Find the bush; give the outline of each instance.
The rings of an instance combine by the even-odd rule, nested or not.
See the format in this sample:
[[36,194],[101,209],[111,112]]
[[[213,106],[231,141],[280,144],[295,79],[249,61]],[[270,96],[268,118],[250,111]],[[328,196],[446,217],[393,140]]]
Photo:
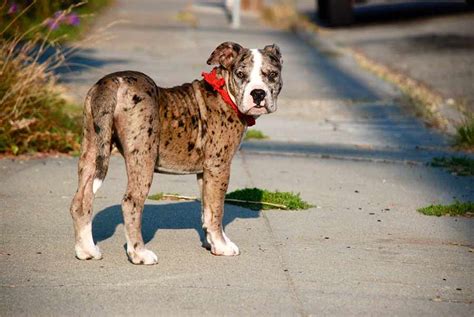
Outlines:
[[71,15],[72,7],[55,14],[54,20],[46,20],[36,26],[30,26],[26,31],[22,29],[23,21],[37,18],[42,14],[47,14],[58,7],[54,5],[60,1],[37,1],[24,8],[14,7],[12,3],[8,6],[0,7],[0,15],[9,17],[0,31],[0,153],[18,154],[39,151],[49,151],[70,152],[79,150],[80,132],[80,117],[77,108],[75,112],[70,110],[74,108],[60,94],[54,69],[64,63],[66,57],[56,43],[48,38],[52,30],[44,35],[44,29],[46,22],[57,21]]
[[0,153],[7,153],[18,154],[37,151],[52,151],[67,152],[79,150],[79,142],[80,122],[77,116],[68,115],[65,110],[68,104],[60,95],[57,89],[55,76],[52,69],[61,63],[62,59],[59,52],[41,63],[37,60],[42,51],[39,47],[45,42],[38,38],[22,42],[17,38],[8,39],[0,39],[0,75],[2,79],[0,85]]

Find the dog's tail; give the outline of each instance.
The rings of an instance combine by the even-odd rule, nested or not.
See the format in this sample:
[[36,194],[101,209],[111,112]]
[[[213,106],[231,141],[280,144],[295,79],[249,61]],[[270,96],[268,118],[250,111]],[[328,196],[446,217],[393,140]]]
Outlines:
[[113,142],[112,143],[113,127],[113,117],[116,105],[116,99],[118,83],[111,80],[104,82],[105,78],[100,81],[89,91],[85,106],[84,124],[89,126],[84,130],[84,134],[90,134],[83,137],[90,141],[95,151],[95,168],[93,188],[94,194],[101,185],[107,173]]

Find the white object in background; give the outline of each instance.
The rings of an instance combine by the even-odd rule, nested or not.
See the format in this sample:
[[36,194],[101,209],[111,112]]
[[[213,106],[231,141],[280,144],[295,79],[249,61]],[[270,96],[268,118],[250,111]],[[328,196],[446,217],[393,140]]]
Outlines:
[[232,6],[232,28],[236,29],[240,28],[240,24],[241,2],[240,0],[227,0]]

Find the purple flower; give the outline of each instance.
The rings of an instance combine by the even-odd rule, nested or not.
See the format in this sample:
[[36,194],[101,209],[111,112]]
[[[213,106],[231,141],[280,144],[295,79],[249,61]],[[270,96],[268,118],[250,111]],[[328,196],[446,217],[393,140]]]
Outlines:
[[62,11],[56,11],[54,15],[54,18],[58,20],[63,20],[64,18],[64,12]]
[[80,20],[79,16],[75,13],[70,13],[66,18],[66,23],[73,26],[78,26],[80,24]]
[[47,19],[46,22],[47,27],[51,30],[56,30],[61,24],[65,24],[74,26],[78,26],[80,24],[80,20],[79,16],[75,13],[71,13],[66,15],[65,16],[64,11],[57,11],[52,18]]
[[57,19],[55,19],[49,18],[46,22],[47,27],[51,30],[55,30],[59,27],[60,23]]
[[64,19],[65,18],[64,13],[63,11],[57,11],[52,18],[47,19],[46,22],[47,27],[51,30],[56,30],[60,25]]
[[13,2],[10,7],[7,13],[9,15],[11,15],[17,12],[18,10],[18,4],[14,2]]

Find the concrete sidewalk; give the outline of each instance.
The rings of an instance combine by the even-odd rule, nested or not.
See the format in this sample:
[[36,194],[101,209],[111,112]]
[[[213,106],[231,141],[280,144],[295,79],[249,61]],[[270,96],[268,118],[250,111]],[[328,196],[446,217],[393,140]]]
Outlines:
[[[81,54],[82,61],[100,68],[70,74],[65,80],[79,99],[102,74],[121,69],[133,69],[146,72],[162,86],[169,86],[196,78],[206,69],[205,60],[216,45],[226,40],[233,40],[249,47],[260,47],[275,42],[282,47],[284,59],[284,86],[277,113],[258,120],[256,127],[270,136],[272,143],[252,143],[244,146],[234,160],[230,189],[254,186],[274,190],[299,192],[304,199],[317,206],[309,210],[294,212],[275,211],[257,212],[230,205],[226,205],[225,224],[227,232],[243,253],[235,258],[214,257],[201,247],[199,203],[147,201],[144,213],[143,234],[148,247],[158,254],[159,264],[151,267],[130,265],[126,258],[120,203],[127,182],[123,160],[118,156],[112,158],[108,175],[95,200],[94,237],[104,254],[104,260],[82,262],[74,258],[72,225],[68,210],[76,185],[76,157],[22,161],[0,160],[0,315],[382,315],[471,316],[474,311],[474,253],[474,222],[472,218],[426,217],[416,212],[416,208],[429,204],[474,199],[473,179],[456,177],[423,164],[433,156],[448,151],[448,140],[402,112],[396,103],[398,91],[360,70],[345,56],[331,57],[288,33],[267,28],[251,17],[245,17],[243,30],[231,31],[223,11],[213,2],[197,3],[187,8],[188,1],[136,1],[120,1],[98,21],[98,25],[125,18],[131,21],[111,29],[115,39],[92,46]],[[156,175],[151,192],[176,192],[187,195],[197,195],[195,176]],[[178,19],[180,10],[190,10],[198,20],[197,24]],[[387,160],[381,150],[399,153]],[[294,149],[309,146],[311,153]],[[271,151],[261,150],[266,146],[274,146]],[[411,164],[403,163],[408,156]]]

